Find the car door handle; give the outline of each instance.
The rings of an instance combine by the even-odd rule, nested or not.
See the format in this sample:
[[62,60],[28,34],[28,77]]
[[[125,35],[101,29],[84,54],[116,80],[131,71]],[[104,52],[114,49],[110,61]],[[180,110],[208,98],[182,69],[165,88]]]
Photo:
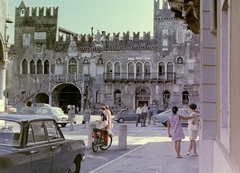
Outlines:
[[52,146],[51,149],[55,149],[59,147],[56,146]]
[[38,151],[32,151],[29,153],[33,154],[38,153]]

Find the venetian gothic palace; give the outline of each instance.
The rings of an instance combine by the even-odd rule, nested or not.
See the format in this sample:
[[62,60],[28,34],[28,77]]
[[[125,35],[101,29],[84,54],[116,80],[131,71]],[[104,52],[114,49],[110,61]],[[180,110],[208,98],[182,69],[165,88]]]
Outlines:
[[191,102],[199,103],[200,64],[199,53],[199,36],[186,29],[186,26],[183,21],[176,18],[169,8],[167,0],[154,0],[154,33],[146,32],[141,33],[137,32],[109,33],[105,31],[98,31],[87,34],[78,34],[58,26],[58,8],[29,8],[22,2],[15,10],[15,30],[14,45],[11,49],[12,55],[12,59],[7,70],[7,88],[11,89],[12,95],[7,101],[14,106],[22,106],[26,100],[30,100],[36,103],[48,103],[53,106],[57,106],[61,107],[65,110],[68,104],[79,106],[82,110],[85,105],[89,105],[91,109],[95,110],[99,109],[102,104],[107,104],[111,107],[119,109],[123,107],[128,107],[133,111],[141,103],[146,103],[150,106],[154,104],[160,109],[167,109],[174,105],[179,106],[187,105]]

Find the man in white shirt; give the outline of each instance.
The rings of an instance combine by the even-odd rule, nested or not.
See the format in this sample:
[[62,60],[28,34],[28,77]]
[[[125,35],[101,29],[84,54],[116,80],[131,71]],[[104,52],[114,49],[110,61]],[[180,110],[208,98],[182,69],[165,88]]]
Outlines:
[[142,113],[143,123],[143,127],[146,127],[145,122],[146,124],[146,120],[148,113],[148,107],[146,103],[145,103],[143,107],[142,108]]
[[137,127],[139,122],[141,121],[141,125],[143,128],[142,119],[142,105],[140,104],[136,111],[137,116],[136,121],[136,127]]

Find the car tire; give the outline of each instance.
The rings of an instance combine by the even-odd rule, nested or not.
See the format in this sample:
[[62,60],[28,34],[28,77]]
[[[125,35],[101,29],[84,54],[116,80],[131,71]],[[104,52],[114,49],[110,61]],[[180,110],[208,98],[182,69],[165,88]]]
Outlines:
[[68,172],[71,173],[79,173],[81,169],[81,159],[77,156],[74,160]]
[[121,118],[117,121],[120,123],[124,123],[124,119],[122,118]]
[[163,123],[162,123],[165,127],[169,126],[167,125],[167,121]]
[[61,127],[66,127],[66,124],[61,124]]

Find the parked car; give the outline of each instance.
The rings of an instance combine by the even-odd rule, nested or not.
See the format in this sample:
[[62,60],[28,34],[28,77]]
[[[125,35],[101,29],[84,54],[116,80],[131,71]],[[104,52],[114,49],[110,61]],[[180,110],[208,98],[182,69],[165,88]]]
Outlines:
[[58,125],[62,125],[60,126],[65,127],[69,122],[68,115],[64,114],[64,113],[61,108],[57,107],[39,107],[38,109],[37,107],[36,114],[41,114],[50,116],[54,118]]
[[124,123],[124,121],[136,121],[137,114],[132,110],[127,109],[129,108],[125,108],[123,109],[122,109],[115,115],[114,120],[118,122],[119,123]]
[[[158,114],[154,115],[155,121],[159,123],[161,123],[165,126],[167,126],[168,117],[173,114],[171,109],[167,110]],[[187,108],[179,108],[177,113],[180,115],[185,116],[189,116],[190,114],[190,113]],[[181,120],[181,124],[184,125],[188,125],[187,120]]]
[[15,172],[22,173],[41,173],[45,172],[48,173],[52,172],[61,173],[69,172],[74,173],[79,173],[81,168],[81,162],[84,156],[85,150],[85,144],[83,140],[69,140],[65,139],[63,134],[61,130],[54,119],[48,116],[44,115],[22,115],[18,113],[1,113],[0,116],[0,172],[5,173],[11,173]]

